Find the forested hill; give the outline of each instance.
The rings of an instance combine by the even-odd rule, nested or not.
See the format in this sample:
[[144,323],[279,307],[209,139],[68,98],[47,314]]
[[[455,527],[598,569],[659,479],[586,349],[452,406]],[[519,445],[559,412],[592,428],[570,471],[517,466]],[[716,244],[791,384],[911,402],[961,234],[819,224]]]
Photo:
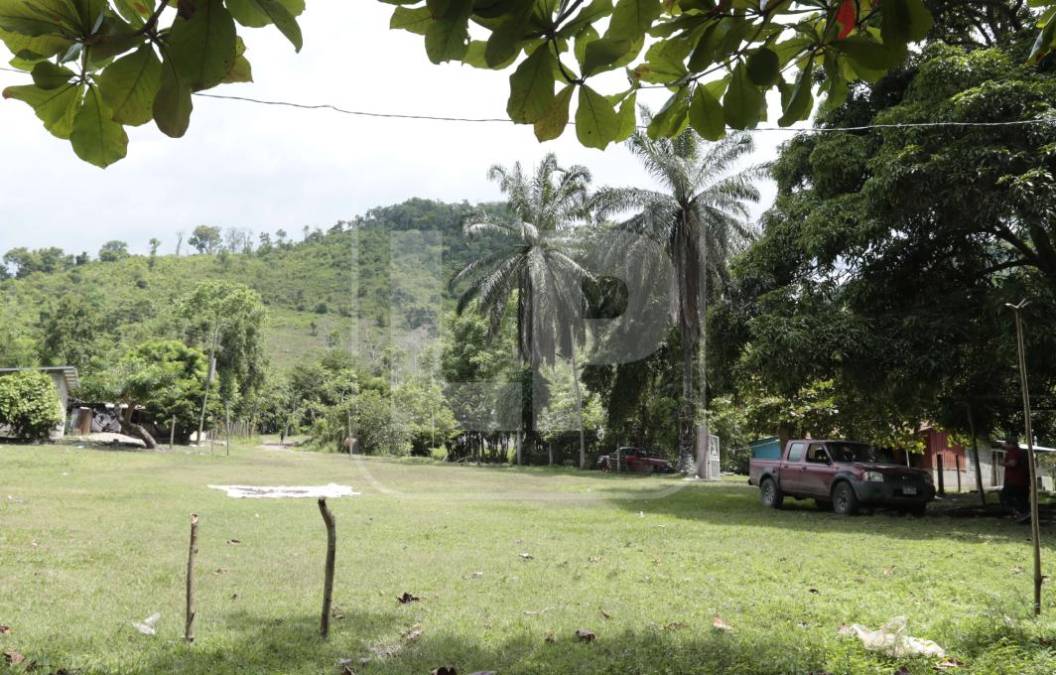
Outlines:
[[[436,336],[443,307],[449,306],[446,280],[487,242],[468,241],[461,232],[465,221],[486,212],[501,217],[502,206],[455,204],[413,199],[401,204],[377,209],[324,230],[304,228],[294,240],[283,231],[252,237],[245,232],[201,228],[183,244],[183,255],[130,255],[120,241],[107,244],[97,257],[51,249],[32,251],[17,249],[7,252],[0,286],[0,366],[72,364],[87,372],[117,358],[129,346],[150,338],[179,335],[181,328],[176,310],[177,300],[201,280],[216,279],[242,282],[259,292],[268,308],[266,344],[272,366],[281,369],[327,347],[355,345],[367,359],[377,359],[392,345],[411,353]],[[155,237],[168,250],[174,250],[178,233],[158,232]]]

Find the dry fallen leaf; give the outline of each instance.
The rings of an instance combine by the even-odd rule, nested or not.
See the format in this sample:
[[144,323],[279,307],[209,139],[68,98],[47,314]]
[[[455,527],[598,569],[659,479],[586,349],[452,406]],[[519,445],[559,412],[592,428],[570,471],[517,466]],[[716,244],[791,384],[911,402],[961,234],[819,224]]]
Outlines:
[[553,631],[549,631],[545,636],[544,641],[549,644],[553,644],[556,643],[556,636]]
[[10,649],[3,652],[7,664],[12,665],[16,665],[21,663],[25,661],[25,657],[20,653],[12,649]]
[[939,663],[934,666],[938,669],[944,670],[949,669],[954,669],[962,667],[964,664],[956,659],[946,659]]
[[809,588],[808,591],[809,593],[814,594],[820,594],[820,591],[816,588]]
[[604,619],[608,620],[612,618],[611,614],[608,612],[603,608],[599,610],[601,615]]
[[408,642],[412,642],[418,640],[422,636],[423,632],[422,626],[419,624],[415,624],[402,634],[403,639]]
[[242,543],[239,539],[235,539],[234,538],[227,540],[226,544],[233,545],[238,545]]
[[534,559],[534,556],[528,553],[524,552],[522,552],[521,554],[520,552],[520,557],[524,560],[529,561]]
[[596,634],[589,630],[585,629],[578,629],[575,633],[575,637],[579,640],[585,642],[594,642],[597,638]]
[[882,572],[883,576],[890,576],[892,575],[894,571],[894,567],[893,566],[891,567],[887,567],[883,568]]
[[336,620],[340,620],[344,619],[346,615],[343,610],[336,606],[331,608],[331,617]]
[[408,592],[404,592],[402,595],[397,597],[397,602],[400,604],[409,604],[414,602],[418,602],[420,599],[419,597],[415,596]]
[[725,631],[732,631],[732,627],[723,620],[719,615],[715,615],[713,620],[712,625],[716,630]]
[[0,625],[0,635],[12,634],[12,630],[9,626],[5,625]]
[[687,628],[687,624],[683,622],[671,622],[667,624],[662,628],[668,631],[681,630]]

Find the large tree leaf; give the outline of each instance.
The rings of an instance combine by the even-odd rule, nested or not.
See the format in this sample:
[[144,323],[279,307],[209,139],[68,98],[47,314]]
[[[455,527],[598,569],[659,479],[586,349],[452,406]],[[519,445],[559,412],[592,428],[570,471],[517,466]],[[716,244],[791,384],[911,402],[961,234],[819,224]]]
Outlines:
[[662,3],[657,0],[619,0],[614,8],[608,29],[604,37],[617,40],[624,39],[633,41],[644,35],[659,16],[662,8]]
[[426,7],[409,8],[400,6],[395,9],[390,20],[390,29],[400,29],[425,36],[429,27],[433,22],[432,12]]
[[616,143],[621,143],[627,140],[635,131],[637,127],[636,92],[633,92],[624,99],[617,112],[617,116],[619,125],[617,133],[613,140]]
[[125,157],[127,153],[128,137],[122,125],[112,120],[113,113],[106,105],[102,95],[96,86],[89,86],[74,120],[73,130],[70,139],[75,152],[81,159],[99,167],[104,168]]
[[49,61],[43,61],[35,65],[32,71],[32,76],[35,84],[42,89],[56,89],[65,86],[75,77],[75,73],[67,67],[57,65]]
[[535,123],[535,132],[537,139],[541,142],[556,139],[562,134],[568,123],[570,115],[570,104],[575,86],[569,83],[554,98],[546,111]]
[[808,117],[813,108],[813,74],[814,60],[812,57],[800,73],[789,100],[784,107],[784,113],[779,120],[779,125],[783,127],[789,126]]
[[174,138],[182,137],[188,129],[193,105],[190,87],[183,80],[179,72],[173,65],[170,59],[166,58],[163,62],[161,84],[154,101],[153,109],[155,122],[160,130],[167,135]]
[[620,59],[631,50],[632,44],[631,40],[622,39],[600,38],[586,44],[584,51],[584,56],[581,62],[582,76],[587,77],[619,66]]
[[294,17],[304,11],[304,0],[227,0],[227,6],[230,12],[239,23],[248,27],[262,27],[273,23],[299,52],[303,45],[303,38],[300,27]]
[[585,146],[603,150],[618,136],[620,129],[620,123],[612,104],[609,100],[596,92],[588,86],[584,85],[580,87],[576,117],[576,127],[578,139]]
[[12,54],[32,53],[41,59],[48,58],[64,53],[74,44],[71,39],[58,35],[44,35],[33,37],[0,29],[0,39]]
[[220,0],[200,0],[196,11],[189,20],[176,18],[168,42],[168,55],[193,92],[210,88],[222,82],[232,67],[236,54],[236,31],[234,19]]
[[466,53],[469,43],[468,18],[464,17],[442,19],[434,21],[428,26],[425,37],[425,45],[427,54],[431,62],[438,64],[446,61],[461,60]]
[[247,83],[253,81],[253,77],[251,64],[244,55],[246,48],[245,44],[241,37],[236,37],[236,57],[231,69],[223,81],[225,83]]
[[554,97],[556,61],[550,52],[546,43],[536,48],[532,54],[522,62],[510,77],[511,92],[506,111],[512,121],[520,123],[533,123],[545,113]]
[[81,98],[84,85],[70,84],[57,89],[46,90],[34,85],[11,86],[3,90],[3,98],[20,100],[30,105],[47,130],[58,138],[68,139],[72,132],[74,120]]
[[756,127],[760,121],[765,104],[765,98],[763,92],[752,83],[747,76],[746,68],[742,62],[735,67],[725,96],[723,100],[723,105],[727,124],[736,129],[747,129]]
[[105,69],[98,79],[99,88],[107,105],[113,112],[114,120],[120,123],[135,126],[145,124],[154,117],[153,105],[161,85],[162,65],[150,44],[144,44],[135,52],[120,59]]
[[58,35],[69,38],[82,36],[81,20],[76,7],[70,0],[35,0],[31,3],[24,0],[0,0],[0,29],[31,37]]
[[719,140],[725,136],[725,120],[723,108],[720,102],[705,86],[697,86],[693,95],[689,111],[689,117],[690,123],[696,132],[705,139],[711,141]]
[[681,132],[685,127],[689,110],[689,86],[683,86],[671,96],[659,112],[653,116],[647,129],[647,133],[651,138],[672,137]]
[[771,87],[779,77],[780,61],[778,54],[767,47],[762,47],[751,53],[746,62],[747,73],[752,82],[762,87]]

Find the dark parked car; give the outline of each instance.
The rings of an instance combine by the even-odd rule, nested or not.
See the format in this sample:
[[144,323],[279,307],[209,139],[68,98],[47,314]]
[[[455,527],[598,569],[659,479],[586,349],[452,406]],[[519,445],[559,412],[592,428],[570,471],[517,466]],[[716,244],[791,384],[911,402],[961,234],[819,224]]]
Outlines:
[[676,470],[668,460],[661,457],[656,453],[642,448],[630,447],[620,447],[615,453],[600,456],[597,463],[602,471],[626,471],[640,473],[672,473]]
[[861,506],[891,506],[922,516],[928,503],[934,499],[935,491],[930,472],[896,464],[888,454],[865,443],[827,440],[794,440],[788,442],[780,459],[751,459],[749,484],[759,486],[762,504],[774,508],[780,508],[785,497],[814,499],[819,506],[830,507],[837,513],[851,516]]

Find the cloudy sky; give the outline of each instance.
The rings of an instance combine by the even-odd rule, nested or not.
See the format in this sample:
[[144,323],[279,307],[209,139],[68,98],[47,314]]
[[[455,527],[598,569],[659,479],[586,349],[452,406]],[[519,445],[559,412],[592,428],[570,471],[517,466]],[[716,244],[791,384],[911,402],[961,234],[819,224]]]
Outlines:
[[[640,184],[650,182],[625,149],[611,146],[605,153],[580,147],[571,128],[558,140],[541,146],[528,126],[384,120],[197,98],[190,131],[182,140],[167,139],[151,125],[131,130],[128,158],[103,171],[79,161],[68,144],[45,132],[29,107],[14,100],[0,100],[0,253],[16,246],[59,246],[71,251],[96,251],[106,240],[123,239],[136,251],[144,251],[151,237],[161,239],[163,254],[173,251],[177,233],[202,224],[267,231],[299,232],[304,225],[326,227],[375,207],[417,196],[453,201],[497,200],[499,193],[484,177],[492,163],[534,162],[551,150],[565,163],[581,163],[591,168],[597,184]],[[433,66],[427,61],[421,37],[387,29],[392,6],[370,0],[350,2],[311,2],[301,19],[306,45],[298,55],[274,28],[242,29],[256,78],[253,84],[223,85],[214,92],[304,103],[330,103],[347,109],[470,117],[504,117],[508,73],[494,73],[456,65]],[[757,134],[759,162],[771,158],[784,133]],[[29,77],[0,71],[0,86],[23,83]],[[663,98],[639,99],[658,108]]]

